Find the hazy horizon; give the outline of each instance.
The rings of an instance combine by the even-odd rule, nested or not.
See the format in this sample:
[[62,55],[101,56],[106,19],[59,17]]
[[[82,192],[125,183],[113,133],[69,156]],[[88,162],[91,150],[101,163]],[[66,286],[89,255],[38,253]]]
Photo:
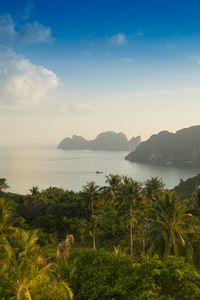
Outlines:
[[163,130],[173,131],[199,124],[200,98],[200,24],[199,13],[200,4],[197,0],[179,2],[170,0],[164,4],[157,0],[152,3],[146,0],[138,1],[97,1],[87,0],[82,2],[62,1],[56,2],[20,0],[12,3],[6,0],[2,0],[0,6],[0,125],[3,129],[1,135],[1,145],[56,144],[66,136],[79,135],[92,140],[99,132],[108,131],[124,132],[129,138],[140,135],[144,141],[153,134]]
[[[96,138],[98,134],[102,133],[102,132],[98,132],[98,133],[92,136],[84,136],[77,133],[75,133],[71,135],[63,135],[60,139],[59,141],[58,139],[55,141],[48,141],[44,140],[40,141],[32,141],[26,142],[28,141],[20,142],[15,142],[17,143],[10,142],[1,144],[1,146],[5,147],[8,146],[18,147],[25,146],[57,146],[61,140],[67,137],[72,138],[73,135],[81,136],[87,140],[92,140]],[[182,128],[180,128],[174,131],[172,131],[165,129],[154,132],[145,138],[141,137],[142,138],[141,140],[142,142],[145,141],[152,136],[152,135],[157,134],[161,131],[168,131],[174,133],[179,130],[182,129],[186,128],[184,127]],[[130,136],[125,133],[126,132],[119,131],[115,131],[111,129],[112,130],[108,130],[102,131],[104,132],[109,131],[113,131],[117,133],[119,133],[121,132],[125,134],[129,141],[132,137],[136,137],[140,134]],[[194,126],[199,125],[197,124],[195,125],[191,125]]]

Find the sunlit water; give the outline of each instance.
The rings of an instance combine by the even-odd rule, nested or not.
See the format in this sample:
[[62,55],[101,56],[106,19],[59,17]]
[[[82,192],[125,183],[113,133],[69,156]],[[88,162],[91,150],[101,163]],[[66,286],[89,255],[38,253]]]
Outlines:
[[[89,181],[93,180],[99,185],[105,185],[106,175],[112,174],[127,175],[138,181],[143,182],[152,176],[157,176],[163,179],[167,187],[171,188],[178,184],[181,178],[186,179],[195,175],[195,171],[190,169],[169,167],[157,166],[129,162],[123,159],[128,152],[98,151],[65,151],[57,149],[55,146],[28,146],[24,147],[0,147],[0,177],[5,177],[10,185],[9,191],[26,194],[33,185],[37,185],[41,190],[51,186],[61,187],[65,189],[71,189],[78,191]],[[103,174],[96,174],[96,170],[103,171]]]

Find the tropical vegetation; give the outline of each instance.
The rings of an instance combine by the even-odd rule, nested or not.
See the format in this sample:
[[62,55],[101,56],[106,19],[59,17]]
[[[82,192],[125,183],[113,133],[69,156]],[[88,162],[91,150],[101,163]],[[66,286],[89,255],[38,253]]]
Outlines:
[[140,183],[128,177],[111,174],[105,179],[105,186],[101,187],[97,185],[93,181],[85,184],[80,192],[51,187],[41,191],[36,185],[32,187],[29,194],[25,195],[15,194],[7,191],[8,185],[6,178],[0,179],[0,299],[32,300],[49,299],[106,300],[163,299],[200,299],[200,190],[199,185],[195,186],[192,193],[187,197],[182,197],[181,193],[166,189],[164,183],[158,178],[151,178],[144,183]]

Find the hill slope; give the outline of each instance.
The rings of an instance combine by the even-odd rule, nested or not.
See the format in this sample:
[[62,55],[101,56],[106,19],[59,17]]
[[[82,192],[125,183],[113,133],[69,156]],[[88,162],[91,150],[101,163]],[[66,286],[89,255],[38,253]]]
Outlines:
[[155,135],[152,135],[147,141],[143,142],[138,146],[136,150],[128,154],[126,157],[127,160],[137,162],[150,163],[154,164],[177,165],[200,166],[200,126],[194,126],[180,130],[175,133],[171,133],[167,131],[163,131]]
[[174,189],[174,190],[180,197],[185,198],[189,197],[194,193],[196,189],[200,184],[200,174],[197,174],[197,175],[184,181],[182,180],[180,180],[180,182]]

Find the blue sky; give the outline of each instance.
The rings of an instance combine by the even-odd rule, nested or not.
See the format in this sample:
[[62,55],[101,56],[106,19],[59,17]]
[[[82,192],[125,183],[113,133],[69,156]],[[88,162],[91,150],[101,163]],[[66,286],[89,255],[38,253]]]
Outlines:
[[138,1],[131,0],[71,1],[39,1],[1,0],[0,7],[0,85],[2,92],[0,103],[0,125],[5,126],[9,123],[8,130],[3,139],[3,143],[48,142],[55,143],[65,135],[79,134],[92,138],[101,131],[108,130],[124,131],[128,136],[141,134],[144,139],[155,132],[165,129],[172,131],[191,125],[198,124],[200,104],[200,20],[199,16],[200,2],[196,0]]
[[0,10],[1,14],[10,13],[13,17],[18,18],[23,15],[27,15],[29,20],[37,20],[44,24],[52,27],[55,35],[64,40],[69,39],[79,39],[86,36],[91,32],[95,32],[98,36],[102,37],[113,34],[117,31],[124,31],[128,34],[133,34],[133,30],[139,30],[146,29],[148,32],[148,36],[160,37],[172,35],[175,33],[186,34],[198,34],[199,18],[199,12],[200,4],[198,0],[191,0],[189,3],[188,0],[177,1],[173,0],[164,1],[156,0],[142,0],[138,1],[130,0],[123,1],[117,0],[107,0],[96,1],[90,0],[76,1],[63,0],[53,1],[37,0],[28,2],[24,0],[1,0],[1,5]]

